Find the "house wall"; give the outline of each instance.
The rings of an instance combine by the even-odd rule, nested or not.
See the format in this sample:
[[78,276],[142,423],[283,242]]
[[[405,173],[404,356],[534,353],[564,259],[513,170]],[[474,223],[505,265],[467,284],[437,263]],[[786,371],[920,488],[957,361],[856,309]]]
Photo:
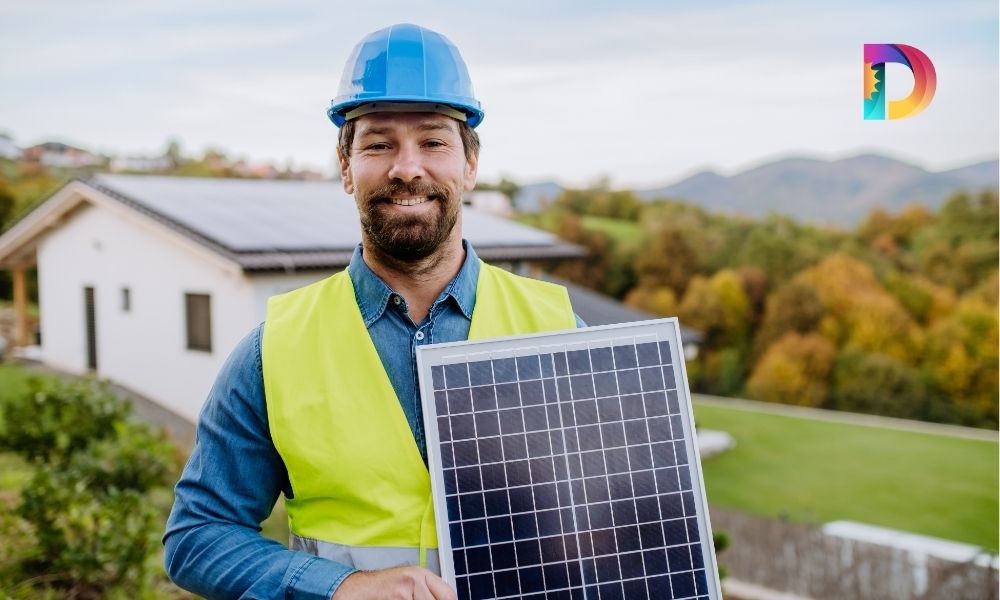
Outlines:
[[[234,346],[258,320],[252,286],[243,274],[207,251],[193,246],[191,242],[140,215],[89,205],[41,240],[37,251],[43,360],[52,366],[76,373],[86,372],[84,286],[95,287],[98,375],[115,381],[160,403],[173,412],[194,420],[220,367]],[[212,352],[187,350],[184,293],[211,294]],[[122,305],[122,288],[130,288],[131,311],[125,312]]]
[[256,325],[263,321],[266,315],[266,307],[267,301],[271,296],[284,293],[313,283],[331,275],[336,271],[318,272],[313,272],[290,274],[261,274],[255,275],[250,278],[253,311],[255,316],[252,325]]
[[[265,317],[267,299],[326,277],[329,273],[247,275],[222,265],[216,256],[192,245],[190,241],[136,215],[89,205],[40,241],[38,249],[39,297],[43,361],[71,373],[86,373],[86,343],[84,287],[94,286],[97,335],[97,374],[136,391],[184,418],[195,421],[220,368],[236,344]],[[211,296],[212,352],[187,350],[184,293],[207,293]],[[123,311],[122,288],[130,289],[130,311]]]

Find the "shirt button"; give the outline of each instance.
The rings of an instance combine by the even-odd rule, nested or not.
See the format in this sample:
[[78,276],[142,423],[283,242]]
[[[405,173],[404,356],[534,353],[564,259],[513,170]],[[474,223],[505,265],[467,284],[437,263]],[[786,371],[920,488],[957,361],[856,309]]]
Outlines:
[[416,340],[421,341],[424,339],[425,335],[422,331],[417,331],[415,335]]
[[398,306],[401,302],[401,298],[397,295],[396,294],[393,298],[393,300],[394,304]]

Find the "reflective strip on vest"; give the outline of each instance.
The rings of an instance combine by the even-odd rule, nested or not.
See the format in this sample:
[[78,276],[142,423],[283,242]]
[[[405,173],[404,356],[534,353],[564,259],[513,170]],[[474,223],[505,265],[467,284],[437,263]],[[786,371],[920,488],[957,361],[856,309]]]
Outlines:
[[[409,549],[417,555],[437,546],[429,474],[404,413],[364,323],[349,275],[346,270],[309,286],[269,299],[262,341],[262,362],[266,404],[271,438],[287,469],[293,496],[286,499],[290,530],[296,537],[336,545],[350,556],[395,555],[395,549]],[[575,319],[565,287],[524,278],[480,262],[476,304],[470,327],[469,339],[476,339],[575,328]]]
[[[301,537],[291,534],[290,541],[290,549],[305,552],[324,558],[336,561],[363,571],[379,570],[399,566],[418,566],[420,562],[420,549],[408,547],[374,547],[350,546]],[[440,576],[440,564],[438,550],[427,550],[425,568]]]

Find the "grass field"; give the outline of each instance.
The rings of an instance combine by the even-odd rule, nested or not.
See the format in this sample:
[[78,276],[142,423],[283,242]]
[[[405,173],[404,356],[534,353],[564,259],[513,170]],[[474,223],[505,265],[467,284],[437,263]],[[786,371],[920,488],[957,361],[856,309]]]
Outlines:
[[[582,224],[585,229],[602,233],[612,239],[623,249],[631,248],[643,242],[643,237],[640,225],[634,221],[589,215],[582,215],[581,220]],[[557,226],[555,213],[543,213],[541,214],[531,214],[518,216],[517,220],[523,223],[551,231]]]
[[586,215],[582,217],[582,224],[586,229],[603,233],[614,240],[621,246],[630,246],[635,245],[641,242],[643,238],[641,228],[637,222],[620,219]]
[[793,521],[818,524],[841,518],[974,544],[997,552],[998,540],[998,443],[785,416],[702,404],[695,407],[697,426],[729,432],[738,441],[736,449],[703,462],[709,504],[769,516],[785,515]]

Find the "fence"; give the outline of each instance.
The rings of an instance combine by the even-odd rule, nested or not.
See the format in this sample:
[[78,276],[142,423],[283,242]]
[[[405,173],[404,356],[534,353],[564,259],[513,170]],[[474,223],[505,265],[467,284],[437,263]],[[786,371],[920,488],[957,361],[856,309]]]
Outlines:
[[951,562],[934,557],[879,545],[826,535],[817,528],[712,508],[711,515],[713,529],[726,532],[732,537],[732,546],[719,558],[733,578],[775,590],[818,599],[998,600],[998,572],[995,567],[974,562]]

